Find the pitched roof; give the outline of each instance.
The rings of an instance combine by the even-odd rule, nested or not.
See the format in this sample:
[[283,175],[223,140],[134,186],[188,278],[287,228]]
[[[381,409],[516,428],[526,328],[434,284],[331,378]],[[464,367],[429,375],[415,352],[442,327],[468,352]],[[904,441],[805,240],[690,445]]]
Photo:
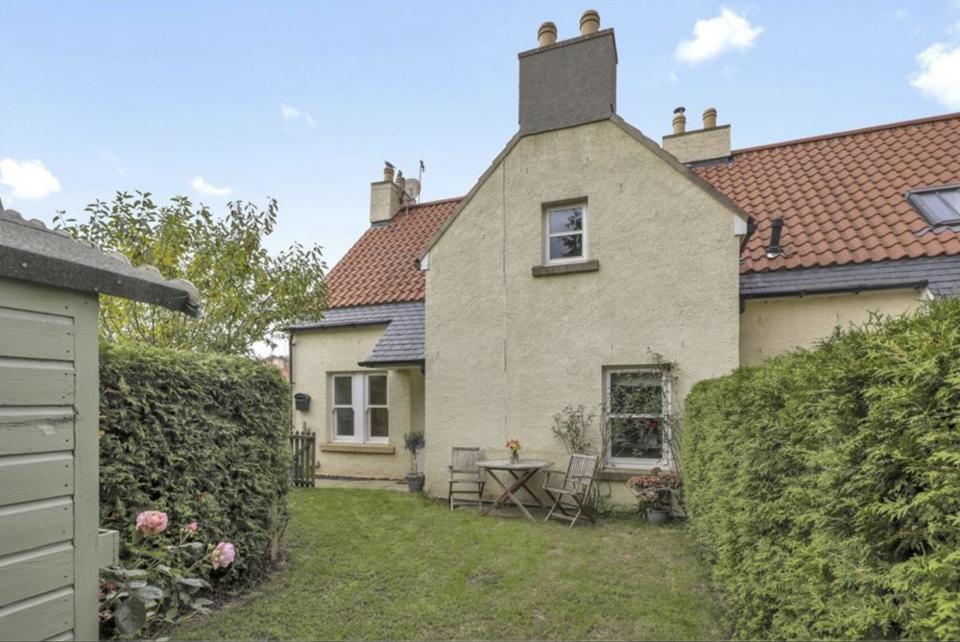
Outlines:
[[[733,151],[730,161],[699,166],[694,170],[753,217],[759,225],[742,253],[741,273],[808,267],[854,264],[910,258],[960,254],[960,232],[947,228],[932,229],[903,196],[906,191],[920,187],[960,183],[960,113],[956,113]],[[781,239],[784,255],[770,260],[764,254],[770,241],[771,221],[779,216],[785,219]]]
[[322,320],[296,324],[288,328],[293,332],[311,330],[327,330],[339,328],[386,324],[388,325],[369,356],[357,364],[366,367],[412,363],[423,363],[425,356],[425,312],[423,300],[413,302],[393,303],[329,309]]
[[419,301],[425,299],[425,276],[416,266],[416,262],[425,246],[437,233],[441,226],[453,212],[460,200],[456,198],[413,205],[400,211],[387,224],[371,226],[329,273],[326,278],[329,306],[333,308],[394,302]]
[[66,231],[49,229],[38,219],[26,220],[15,210],[4,210],[0,203],[0,276],[85,292],[107,294],[163,306],[195,317],[200,311],[199,291],[189,282],[181,279],[165,280],[154,266],[134,267],[124,255],[114,252],[106,252],[92,242],[74,239]]
[[[741,270],[743,274],[792,269],[888,262],[896,259],[960,255],[960,230],[942,228],[932,229],[903,196],[906,191],[922,187],[960,183],[960,112],[733,151],[729,161],[693,166],[693,172],[758,223],[742,254]],[[464,198],[456,198],[410,206],[386,225],[371,227],[327,276],[330,308],[424,300],[424,275],[414,265],[454,215]],[[783,217],[782,256],[772,259],[765,258],[773,218]]]

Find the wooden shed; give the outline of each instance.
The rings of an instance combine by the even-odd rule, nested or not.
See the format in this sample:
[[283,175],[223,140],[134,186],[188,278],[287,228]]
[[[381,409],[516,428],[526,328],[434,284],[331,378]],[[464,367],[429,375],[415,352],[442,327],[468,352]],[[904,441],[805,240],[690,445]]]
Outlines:
[[135,268],[121,255],[104,253],[96,246],[46,228],[39,220],[28,221],[0,204],[0,640],[61,639],[98,639],[98,565],[109,565],[116,557],[117,533],[98,531],[99,495],[98,402],[98,293],[109,294],[155,304],[195,316],[200,305],[197,290],[187,281],[165,281],[155,268]]

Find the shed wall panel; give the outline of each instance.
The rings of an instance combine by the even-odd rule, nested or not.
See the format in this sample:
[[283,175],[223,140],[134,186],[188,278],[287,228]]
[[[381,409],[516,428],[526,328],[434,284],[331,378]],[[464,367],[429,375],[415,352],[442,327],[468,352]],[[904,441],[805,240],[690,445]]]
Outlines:
[[69,542],[0,558],[0,607],[61,588],[73,585],[73,548]]
[[31,598],[0,608],[0,640],[27,640],[44,639],[61,633],[73,626],[74,593],[72,588],[66,588],[40,596]]
[[57,499],[26,503],[0,508],[0,556],[54,543],[72,540],[74,516],[73,501],[70,496]]
[[3,330],[0,334],[0,356],[73,361],[74,356],[73,319],[69,317],[16,309],[0,306],[0,326]]
[[71,362],[40,361],[27,359],[0,357],[0,405],[15,406],[41,405],[45,406],[74,404],[74,368]]
[[70,453],[55,453],[51,454],[15,456],[0,458],[0,505],[5,505],[55,497],[72,495],[74,485],[74,456]]
[[72,451],[74,446],[74,416],[72,407],[27,407],[0,407],[0,456],[61,451]]

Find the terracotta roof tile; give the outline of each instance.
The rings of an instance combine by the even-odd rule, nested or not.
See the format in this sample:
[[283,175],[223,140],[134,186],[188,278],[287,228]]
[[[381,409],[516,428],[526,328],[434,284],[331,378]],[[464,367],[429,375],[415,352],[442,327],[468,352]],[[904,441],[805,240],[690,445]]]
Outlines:
[[[694,170],[754,218],[759,226],[743,251],[741,272],[758,272],[784,269],[880,261],[909,257],[952,255],[960,252],[960,233],[949,229],[929,231],[929,226],[903,196],[906,191],[925,186],[960,183],[960,114],[950,114],[931,118],[734,151],[729,162],[700,166]],[[764,251],[770,240],[771,220],[780,217],[785,219],[781,243],[785,256],[768,259]]]
[[[960,183],[960,113],[733,151],[730,162],[705,165],[693,169],[756,220],[758,227],[741,255],[741,273],[859,264],[899,259],[960,254],[960,233],[946,228],[934,232],[903,196],[905,191],[926,186]],[[425,278],[413,263],[462,200],[458,198],[415,205],[397,214],[388,225],[370,227],[327,276],[331,308],[424,300]],[[779,216],[785,219],[781,242],[785,254],[769,260],[764,253],[770,239],[771,221]]]
[[455,209],[461,199],[457,198],[414,205],[399,212],[388,224],[370,227],[329,273],[326,278],[330,308],[335,308],[393,302],[417,301],[425,299],[425,275],[414,265],[424,248]]

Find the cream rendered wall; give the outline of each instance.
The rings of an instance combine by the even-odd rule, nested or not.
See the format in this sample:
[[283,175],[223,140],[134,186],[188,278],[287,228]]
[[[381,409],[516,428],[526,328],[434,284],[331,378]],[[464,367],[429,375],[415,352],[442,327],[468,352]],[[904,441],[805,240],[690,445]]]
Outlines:
[[382,445],[357,445],[356,452],[334,452],[324,449],[332,441],[331,422],[332,408],[329,379],[330,373],[381,372],[381,370],[360,367],[356,364],[368,356],[383,333],[385,324],[350,328],[298,331],[294,336],[293,381],[294,392],[305,392],[311,396],[311,410],[304,412],[294,411],[294,424],[318,433],[317,474],[356,477],[387,478],[401,478],[410,468],[409,454],[403,448],[403,435],[410,430],[417,416],[423,417],[423,377],[418,368],[407,368],[384,370],[388,375],[389,442],[393,452],[383,453]]
[[830,335],[837,326],[845,327],[867,321],[873,311],[888,315],[896,315],[915,309],[920,305],[922,296],[920,291],[911,289],[863,292],[859,294],[846,294],[747,300],[740,324],[740,347],[741,363],[745,365],[755,364],[798,347],[809,348],[819,339]]
[[[739,357],[738,248],[730,211],[611,122],[604,121],[523,138],[512,149],[430,251],[426,302],[426,459],[427,491],[444,496],[451,445],[482,446],[488,459],[507,456],[502,444],[512,436],[522,440],[524,457],[547,457],[563,467],[567,455],[551,435],[552,416],[568,404],[599,404],[602,397],[602,373],[605,366],[653,364],[659,357],[676,364],[675,410],[695,381],[724,374],[737,366]],[[543,203],[581,198],[588,201],[588,258],[600,261],[599,272],[532,277],[531,267],[543,263]]]

